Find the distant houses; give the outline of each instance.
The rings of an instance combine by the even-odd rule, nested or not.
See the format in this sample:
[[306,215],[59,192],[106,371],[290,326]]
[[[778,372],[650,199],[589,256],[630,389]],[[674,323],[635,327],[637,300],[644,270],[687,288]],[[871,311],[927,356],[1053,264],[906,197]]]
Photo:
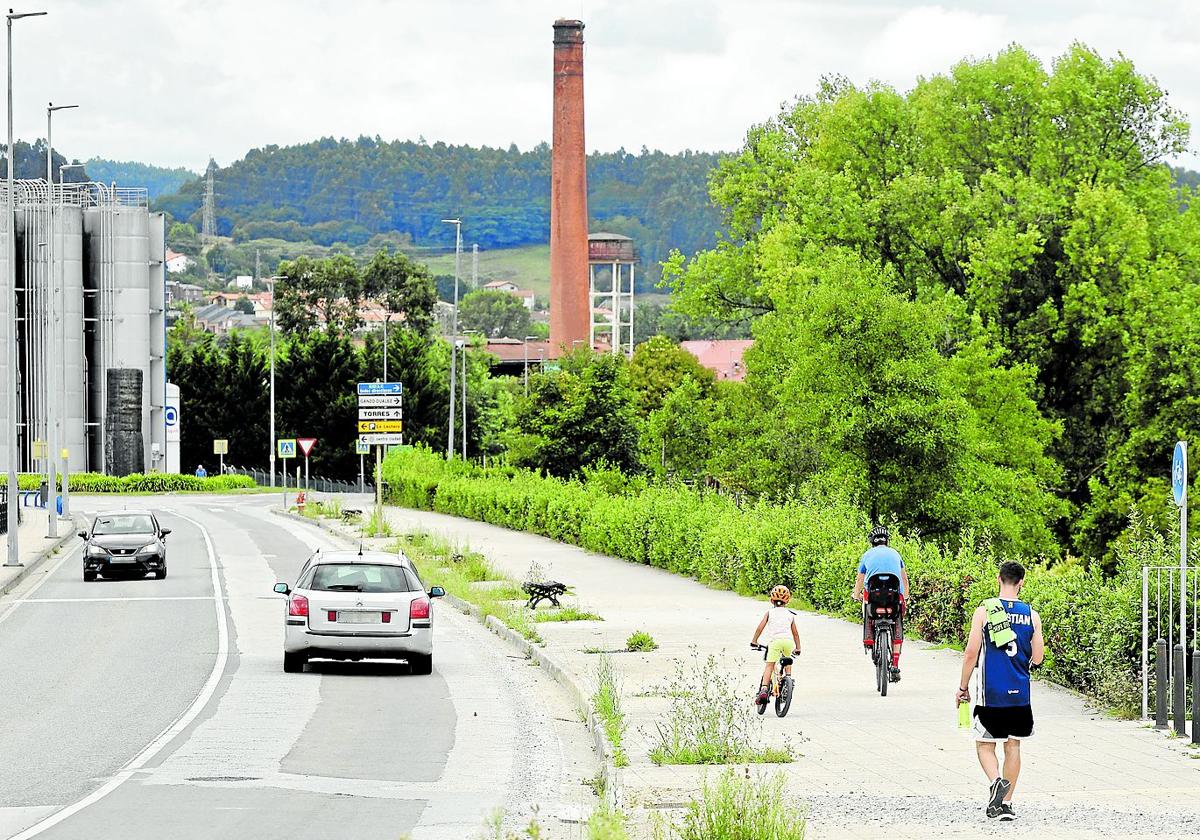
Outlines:
[[515,283],[505,280],[497,280],[484,285],[483,290],[506,292],[521,300],[528,310],[533,311],[535,306],[535,294],[533,290],[520,289]]

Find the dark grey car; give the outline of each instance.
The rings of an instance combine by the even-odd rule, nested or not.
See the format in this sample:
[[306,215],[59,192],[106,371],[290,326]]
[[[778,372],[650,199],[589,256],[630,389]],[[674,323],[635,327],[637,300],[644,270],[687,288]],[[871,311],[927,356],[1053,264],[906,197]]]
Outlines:
[[121,512],[98,515],[94,520],[90,534],[86,530],[78,533],[85,540],[83,580],[93,582],[99,574],[106,577],[127,576],[144,576],[152,572],[156,579],[164,579],[167,573],[165,537],[171,530],[162,528],[153,514],[142,512]]

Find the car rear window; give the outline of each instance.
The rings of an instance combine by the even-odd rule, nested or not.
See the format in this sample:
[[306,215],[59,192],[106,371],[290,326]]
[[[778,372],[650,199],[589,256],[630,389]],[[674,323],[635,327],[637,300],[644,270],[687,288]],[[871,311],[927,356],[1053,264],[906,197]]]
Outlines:
[[143,514],[120,514],[118,515],[105,515],[97,517],[93,529],[93,535],[140,534],[147,534],[155,532],[154,520],[151,516]]
[[309,589],[320,591],[402,592],[418,591],[421,587],[409,570],[401,566],[354,563],[350,564],[321,564],[314,568]]

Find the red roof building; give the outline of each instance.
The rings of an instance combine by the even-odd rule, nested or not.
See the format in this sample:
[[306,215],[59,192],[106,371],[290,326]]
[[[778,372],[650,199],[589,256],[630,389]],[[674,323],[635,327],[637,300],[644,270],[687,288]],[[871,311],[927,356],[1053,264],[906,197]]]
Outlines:
[[680,346],[695,356],[702,366],[714,372],[718,380],[741,381],[745,378],[745,367],[743,357],[747,349],[753,344],[753,340],[696,340],[680,342]]

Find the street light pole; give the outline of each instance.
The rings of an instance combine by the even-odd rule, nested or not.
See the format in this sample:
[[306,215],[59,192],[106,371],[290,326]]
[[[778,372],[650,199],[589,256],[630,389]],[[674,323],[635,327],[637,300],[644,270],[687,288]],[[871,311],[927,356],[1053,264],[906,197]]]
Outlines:
[[16,385],[18,364],[16,334],[17,325],[16,300],[14,201],[14,162],[12,72],[12,25],[14,20],[26,17],[46,15],[46,12],[14,14],[11,9],[7,16],[7,190],[6,203],[7,249],[6,276],[8,316],[6,351],[6,369],[11,385],[6,388],[7,452],[7,526],[8,532],[6,566],[20,566],[17,516],[19,500],[19,491],[17,475],[18,445],[17,426],[18,398]]
[[[61,465],[62,504],[61,515],[66,518],[70,517],[69,447],[66,432],[68,408],[67,393],[67,355],[66,320],[65,264],[60,274],[59,290],[62,296],[59,308],[61,320],[59,335],[60,362],[59,369],[59,400],[62,450],[63,454]],[[75,163],[59,165],[59,185],[64,183],[64,170],[74,168],[83,169],[85,164]]]
[[52,120],[53,112],[80,107],[76,105],[55,105],[49,101],[47,108],[47,134],[46,163],[48,231],[47,238],[47,281],[49,288],[45,299],[53,310],[47,318],[46,351],[43,355],[43,379],[47,420],[48,449],[46,462],[48,538],[56,539],[59,513],[57,509],[57,464],[59,448],[61,415],[65,412],[65,399],[62,406],[57,405],[59,366],[52,362],[56,331],[61,329],[65,337],[65,297],[55,280],[55,217],[56,203],[54,198]]
[[269,432],[270,442],[269,447],[270,487],[275,488],[276,447],[277,449],[275,422],[275,315],[274,284],[278,277],[277,275],[266,278],[269,288],[271,307],[269,319],[270,345],[270,373],[269,400],[270,404],[269,413]]
[[524,367],[523,371],[524,387],[524,394],[528,398],[529,388],[528,363],[529,363],[528,352],[528,342],[531,340],[538,340],[538,336],[527,336],[524,337],[523,345],[524,351]]
[[457,339],[457,315],[462,242],[461,233],[461,219],[443,219],[442,223],[453,224],[456,228],[454,300],[453,307],[451,337],[451,359],[449,409],[449,420],[447,450],[447,460],[452,460],[454,453],[456,371],[457,353],[454,343]]

